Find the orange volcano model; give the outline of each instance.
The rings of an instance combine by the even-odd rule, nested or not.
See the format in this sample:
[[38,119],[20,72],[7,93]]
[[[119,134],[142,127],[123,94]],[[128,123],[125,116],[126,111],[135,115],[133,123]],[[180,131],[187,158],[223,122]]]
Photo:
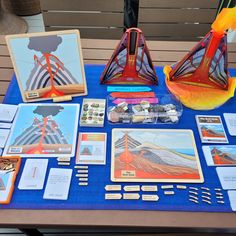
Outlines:
[[225,103],[229,98],[234,96],[234,92],[236,85],[236,80],[229,76],[227,68],[227,47],[226,30],[231,28],[232,29],[236,28],[236,7],[232,9],[223,9],[212,25],[212,30],[177,64],[172,68],[169,66],[165,66],[164,71],[166,78],[166,84],[171,93],[178,96],[184,105],[193,109],[200,110],[204,110],[213,109]]

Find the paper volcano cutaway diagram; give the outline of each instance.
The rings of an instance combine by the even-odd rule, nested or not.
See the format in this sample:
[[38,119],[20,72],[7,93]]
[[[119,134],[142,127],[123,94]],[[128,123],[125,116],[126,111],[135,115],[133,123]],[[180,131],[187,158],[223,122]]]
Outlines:
[[47,35],[49,36],[30,37],[29,40],[28,48],[32,50],[41,52],[42,56],[39,58],[34,54],[34,59],[35,63],[33,68],[27,81],[26,82],[26,91],[35,91],[39,93],[41,98],[47,98],[59,96],[62,96],[66,94],[76,92],[74,91],[80,92],[81,88],[77,81],[59,58],[52,53],[57,50],[59,46],[62,42],[62,37],[55,35]]
[[55,150],[55,152],[58,152],[58,149],[63,147],[64,149],[70,151],[67,153],[71,153],[71,145],[69,145],[66,139],[63,135],[61,131],[56,122],[52,117],[55,116],[65,108],[58,106],[52,107],[44,106],[38,106],[33,112],[42,116],[42,119],[35,118],[30,126],[23,131],[15,140],[12,144],[12,146],[21,146],[25,154],[48,154],[47,150]]
[[192,131],[186,130],[144,129],[112,129],[112,154],[111,177],[112,181],[119,182],[194,182],[198,183],[203,182],[203,178],[195,143],[193,137]]
[[[73,156],[75,149],[75,143],[79,109],[79,105],[73,104],[42,104],[36,103],[31,105],[21,104],[19,105],[19,109],[13,125],[13,130],[8,140],[4,151],[6,155],[19,155],[25,157],[56,157],[65,155],[69,156]],[[67,117],[69,113],[71,117]]]
[[66,30],[64,31],[58,31],[38,33],[32,33],[20,35],[7,35],[6,40],[14,68],[21,93],[24,102],[29,102],[54,99],[55,97],[68,96],[80,96],[87,95],[87,89],[84,70],[79,30]]
[[35,60],[37,60],[37,62],[32,70],[30,75],[27,81],[26,82],[26,89],[27,91],[38,90],[52,87],[51,88],[50,92],[43,93],[43,97],[48,97],[58,95],[63,95],[65,94],[56,87],[60,86],[64,87],[63,86],[76,84],[77,82],[76,80],[70,72],[58,58],[54,56],[50,56],[50,71],[52,75],[51,77],[50,74],[46,68],[46,66],[42,66],[47,64],[45,56],[43,56],[39,58],[35,57]]
[[154,85],[158,83],[158,79],[146,44],[145,39],[141,30],[137,28],[129,28],[124,34],[119,44],[115,50],[102,75],[100,79],[101,84],[139,84]]
[[169,66],[165,66],[164,71],[166,78],[166,84],[170,92],[179,97],[182,103],[187,107],[198,110],[208,110],[216,108],[226,102],[229,98],[233,97],[236,85],[236,80],[230,77],[228,72],[227,55],[227,45],[226,30],[230,28],[236,28],[236,8],[232,9],[223,9],[212,25],[212,29],[188,54],[180,61],[171,67]]

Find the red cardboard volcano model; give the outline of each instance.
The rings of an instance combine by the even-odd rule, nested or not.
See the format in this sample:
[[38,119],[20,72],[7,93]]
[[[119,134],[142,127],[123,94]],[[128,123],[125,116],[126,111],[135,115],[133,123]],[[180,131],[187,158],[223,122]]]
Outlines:
[[145,39],[141,30],[137,28],[129,28],[124,34],[119,44],[114,52],[103,73],[100,79],[101,84],[137,84],[154,85],[158,83],[157,76],[146,44]]
[[236,28],[236,7],[232,9],[223,9],[212,25],[212,30],[179,62],[172,67],[165,65],[164,72],[166,75],[166,84],[170,92],[178,96],[184,105],[193,109],[200,110],[206,110],[213,109],[223,104],[231,97],[233,97],[236,85],[236,79],[230,77],[228,73],[227,52],[227,39],[226,37],[227,29],[232,29]]

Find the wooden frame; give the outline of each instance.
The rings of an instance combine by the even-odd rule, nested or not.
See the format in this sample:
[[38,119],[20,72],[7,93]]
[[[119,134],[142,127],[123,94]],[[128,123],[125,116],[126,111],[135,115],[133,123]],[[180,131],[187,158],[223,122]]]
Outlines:
[[[198,154],[194,137],[192,130],[160,129],[118,129],[112,129],[111,160],[111,180],[115,182],[144,182],[193,183],[203,183],[204,181],[203,175]],[[176,160],[180,158],[183,165],[177,165],[173,164],[172,159]],[[181,140],[181,143],[175,144],[173,149],[173,143],[175,136],[177,140]],[[153,158],[145,158],[145,152],[147,152],[146,148],[147,146],[149,154]],[[178,149],[188,149],[188,154],[184,153]],[[168,134],[168,139],[167,140],[161,137],[166,137]],[[152,161],[154,157],[157,161]],[[148,166],[147,170],[144,166]],[[180,173],[177,177],[176,173]]]
[[[73,103],[69,104],[51,103],[33,103],[29,104],[20,104],[12,126],[12,131],[10,134],[4,149],[4,155],[6,156],[37,157],[49,157],[74,156],[76,151],[76,144],[78,124],[80,105]],[[61,135],[53,141],[43,143],[47,138],[49,132],[54,133],[55,136]],[[64,113],[68,112],[71,116],[72,120],[68,121],[68,114],[61,114],[62,108],[65,109]],[[67,138],[61,133],[69,133],[71,136]],[[62,125],[64,126],[64,132],[58,132]],[[50,126],[55,128],[47,128],[49,123],[50,121]],[[23,127],[23,131],[19,131],[19,127]],[[59,139],[61,143],[57,143]],[[38,128],[35,130],[35,126]],[[65,149],[63,151],[59,149]]]
[[[10,175],[11,181],[11,186],[8,193],[8,197],[7,197],[6,201],[2,201],[2,203],[0,200],[0,204],[9,204],[11,200],[12,196],[14,190],[16,177],[20,169],[21,162],[21,158],[18,156],[9,156],[7,157],[3,156],[0,158],[0,162],[2,160],[7,160],[12,161],[12,163],[14,170],[13,170],[9,172],[13,172],[11,176]],[[7,173],[9,171],[7,170],[3,170]],[[15,160],[17,161],[14,161]]]
[[[82,96],[87,95],[87,88],[83,63],[80,35],[79,30],[70,30],[66,31],[60,31],[40,33],[35,33],[15,35],[10,35],[6,36],[7,44],[22,96],[24,102],[32,102],[52,99],[54,97],[58,97],[66,95],[75,96]],[[73,49],[63,48],[66,42],[68,44],[73,44],[78,46],[77,51],[74,52],[74,59],[71,63],[76,63],[68,69],[68,65],[67,61],[71,60],[67,51],[72,53]],[[49,40],[44,45],[40,45],[40,40]],[[35,63],[34,67],[30,67],[31,59]],[[21,52],[24,56],[23,60],[15,57],[20,57]],[[64,61],[61,61],[58,57],[63,57]],[[63,52],[63,56],[60,55],[60,50]],[[52,48],[48,48],[50,44]],[[30,48],[34,51],[34,55]],[[42,54],[38,54],[39,50]],[[72,69],[74,73],[70,73]],[[28,40],[30,41],[27,47]],[[29,73],[30,68],[31,68],[31,72]],[[53,54],[59,54],[57,56]],[[29,58],[31,56],[34,58]],[[58,81],[56,85],[54,84]]]

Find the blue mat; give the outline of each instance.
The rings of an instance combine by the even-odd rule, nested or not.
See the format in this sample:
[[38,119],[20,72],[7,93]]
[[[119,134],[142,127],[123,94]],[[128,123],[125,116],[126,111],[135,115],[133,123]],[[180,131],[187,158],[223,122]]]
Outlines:
[[[68,201],[50,200],[44,200],[43,197],[44,190],[41,191],[19,190],[17,186],[25,163],[25,159],[23,159],[20,172],[17,179],[12,200],[9,205],[0,205],[0,208],[31,209],[111,209],[154,210],[190,211],[225,212],[231,212],[227,191],[223,191],[225,204],[220,205],[216,203],[216,199],[213,198],[211,205],[200,201],[198,204],[188,201],[188,190],[177,190],[174,196],[164,196],[163,192],[160,188],[161,184],[157,184],[159,189],[158,194],[161,199],[157,202],[144,202],[141,200],[111,200],[109,201],[104,199],[105,193],[104,186],[108,184],[113,184],[110,180],[111,134],[111,129],[124,127],[129,128],[133,127],[140,128],[191,129],[194,131],[195,138],[197,145],[204,176],[205,180],[204,184],[185,184],[189,186],[199,187],[204,186],[212,189],[221,187],[218,177],[216,173],[215,167],[208,167],[204,158],[202,150],[202,146],[195,121],[195,114],[221,115],[225,112],[232,112],[232,108],[236,106],[236,98],[233,98],[220,108],[210,111],[194,111],[185,107],[183,113],[179,123],[180,124],[168,125],[110,125],[105,121],[105,128],[93,128],[79,127],[79,131],[84,132],[108,132],[107,149],[107,164],[104,166],[89,166],[89,183],[88,187],[84,187],[78,186],[78,181],[75,175],[76,170],[73,169],[73,175]],[[85,70],[89,93],[88,97],[95,98],[104,98],[108,94],[105,85],[99,85],[99,78],[105,66],[97,65],[86,65]],[[8,89],[4,102],[10,104],[17,104],[22,102],[16,78],[14,77]],[[164,81],[164,75],[160,66],[156,71],[159,79],[159,85],[151,88],[158,94],[167,93]],[[46,179],[47,179],[50,167],[58,167],[56,159],[50,158]],[[236,144],[236,137],[231,137],[226,130],[230,145]],[[81,103],[83,98],[79,97],[73,99],[73,103]],[[230,70],[232,76],[236,76],[236,68]],[[75,161],[72,161],[71,166],[62,168],[73,168]],[[225,129],[226,124],[224,123]]]

